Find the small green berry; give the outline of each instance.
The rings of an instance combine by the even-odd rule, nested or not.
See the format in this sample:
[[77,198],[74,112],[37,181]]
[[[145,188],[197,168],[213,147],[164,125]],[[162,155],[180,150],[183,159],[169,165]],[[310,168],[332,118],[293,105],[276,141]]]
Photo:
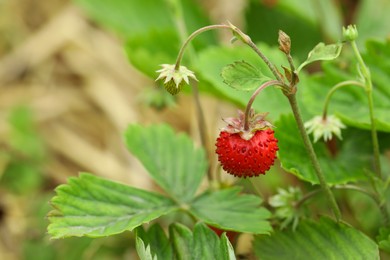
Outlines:
[[156,71],[160,73],[156,81],[162,79],[164,80],[163,84],[165,88],[170,94],[175,95],[179,93],[182,89],[185,83],[189,85],[189,78],[191,78],[195,80],[197,80],[194,73],[190,70],[188,70],[185,66],[181,66],[177,69],[175,65],[169,64],[162,64],[163,69]]

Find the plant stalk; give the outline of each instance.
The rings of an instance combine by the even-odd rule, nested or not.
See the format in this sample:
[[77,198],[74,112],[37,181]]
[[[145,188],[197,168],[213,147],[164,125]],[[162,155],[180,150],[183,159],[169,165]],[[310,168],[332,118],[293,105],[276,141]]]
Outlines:
[[279,85],[284,84],[276,80],[272,80],[264,83],[259,87],[256,90],[252,95],[250,99],[247,104],[245,112],[244,126],[244,130],[246,131],[249,130],[249,118],[252,105],[255,99],[260,92],[264,89],[270,86]]
[[305,128],[297,102],[295,93],[287,96],[294,115],[300,133],[311,162],[313,166],[318,179],[320,183],[322,189],[328,199],[329,202],[333,212],[338,222],[341,218],[341,213],[334,196],[330,188],[326,182],[325,178],[320,167],[319,162],[311,142]]
[[337,84],[332,87],[327,94],[326,98],[325,99],[323,111],[323,119],[325,120],[327,116],[328,107],[332,96],[335,92],[337,90],[341,88],[346,86],[353,85],[359,86],[364,88],[364,86],[361,82],[353,80],[347,80],[349,81],[344,81]]
[[[207,31],[217,29],[231,29],[228,25],[224,25],[223,24],[219,25],[212,25],[203,27],[193,32],[184,42],[182,46],[179,51],[176,61],[175,65],[175,69],[178,70],[180,66],[181,61],[185,50],[186,48],[193,39],[200,34]],[[180,25],[179,29],[184,27]],[[183,28],[182,30],[179,31],[183,31]]]
[[371,136],[373,145],[374,159],[374,168],[375,172],[378,176],[378,177],[382,179],[382,176],[380,160],[380,154],[379,143],[377,134],[375,118],[374,113],[374,106],[372,92],[373,89],[370,72],[363,59],[358,49],[357,45],[355,41],[351,41],[351,45],[354,53],[358,61],[360,68],[362,74],[364,78],[364,83],[368,101],[369,113],[371,125]]

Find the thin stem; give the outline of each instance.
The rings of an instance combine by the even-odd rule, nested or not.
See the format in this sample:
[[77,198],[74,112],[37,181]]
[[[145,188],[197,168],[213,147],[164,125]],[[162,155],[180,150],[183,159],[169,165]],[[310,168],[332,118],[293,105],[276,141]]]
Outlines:
[[[210,145],[209,139],[207,135],[207,130],[204,113],[201,105],[200,100],[199,92],[197,82],[195,82],[190,86],[192,86],[193,94],[196,110],[198,125],[199,130],[200,134],[201,142],[204,148],[205,149],[209,159],[209,161],[212,162],[212,156],[209,150]],[[208,179],[210,182],[213,178],[212,173],[212,167],[211,162],[210,164],[207,173]]]
[[[190,58],[192,62],[195,58],[194,51],[192,47],[188,45],[191,41],[195,37],[202,32],[215,28],[219,28],[216,26],[210,26],[200,29],[193,33],[186,39],[187,35],[188,35],[180,3],[180,1],[175,1],[171,3],[173,3],[174,14],[177,29],[178,29],[180,37],[183,43],[183,44],[178,55],[175,67],[177,69],[179,69],[181,59],[185,49],[188,46],[190,47]],[[209,160],[211,163],[213,157],[210,151],[209,146],[209,139],[207,135],[207,128],[204,114],[200,100],[199,91],[198,86],[196,81],[193,81],[192,87],[193,95],[196,111],[199,132],[202,145],[206,151]],[[210,162],[207,173],[207,175],[209,181],[213,180],[212,171],[212,166]]]
[[276,68],[269,60],[261,51],[253,42],[252,40],[247,40],[249,41],[245,42],[248,46],[252,48],[265,63],[268,67],[279,82],[284,82],[280,74]]
[[344,81],[337,84],[332,87],[327,94],[326,98],[325,99],[323,111],[323,119],[326,119],[327,115],[328,107],[332,96],[335,92],[337,90],[343,87],[353,85],[359,86],[364,88],[365,87],[364,84],[358,81],[352,80],[347,80],[349,81]]
[[375,118],[374,113],[374,108],[372,92],[373,87],[372,85],[371,76],[370,72],[368,68],[365,64],[363,59],[358,49],[357,45],[355,41],[351,41],[351,45],[355,55],[357,59],[363,76],[365,81],[365,87],[367,95],[369,109],[369,113],[371,124],[371,136],[373,145],[374,157],[374,169],[377,175],[382,179],[381,167],[380,160],[380,154],[379,143],[377,134]]
[[320,183],[322,189],[328,199],[333,212],[338,222],[341,218],[341,213],[334,196],[327,183],[321,169],[319,164],[318,159],[314,151],[312,144],[306,131],[304,125],[299,108],[297,102],[295,93],[287,96],[293,112],[300,133],[311,162],[313,166],[318,179]]
[[[379,205],[380,203],[376,195],[358,186],[347,184],[345,185],[339,185],[332,187],[332,189],[343,190],[351,190],[360,192],[370,197]],[[308,200],[316,195],[322,191],[322,189],[316,189],[306,194],[299,200],[295,203],[295,207],[298,208]]]
[[256,90],[252,95],[248,103],[247,104],[245,112],[244,126],[244,130],[246,131],[249,130],[249,118],[252,105],[255,99],[260,92],[264,89],[270,86],[279,85],[284,84],[276,80],[272,80],[264,83],[258,88]]
[[193,32],[184,42],[179,52],[176,60],[175,69],[179,69],[181,61],[182,58],[185,50],[189,43],[197,36],[202,33],[210,30],[219,29],[231,29],[231,27],[227,25],[209,25],[211,26],[206,26],[199,29]]

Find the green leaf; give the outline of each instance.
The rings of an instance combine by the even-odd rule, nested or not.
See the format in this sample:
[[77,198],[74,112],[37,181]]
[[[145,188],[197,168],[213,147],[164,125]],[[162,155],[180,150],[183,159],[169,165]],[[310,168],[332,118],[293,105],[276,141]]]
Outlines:
[[245,194],[240,194],[240,188],[230,188],[214,192],[206,192],[195,199],[190,208],[191,213],[199,219],[211,225],[221,229],[242,232],[261,234],[267,234],[271,232],[272,228],[267,220],[270,216],[270,212],[266,209],[260,206],[262,200],[257,196]]
[[255,254],[262,260],[273,259],[277,259],[281,260],[286,259],[290,260],[313,259],[379,259],[379,253],[378,246],[369,238],[361,232],[346,224],[342,223],[337,223],[330,219],[323,217],[318,223],[310,220],[302,221],[295,232],[291,230],[279,231],[270,236],[259,236],[255,238],[254,245]]
[[[318,142],[314,144],[314,148],[327,183],[332,184],[343,184],[348,182],[362,180],[366,179],[365,169],[371,169],[371,159],[372,151],[369,132],[349,129],[342,132],[343,140],[337,143],[337,154],[333,157],[324,142]],[[315,184],[319,183],[297,128],[296,123],[292,115],[283,115],[279,121],[275,122],[276,129],[275,136],[279,140],[278,145],[279,146],[278,157],[280,159],[282,167],[287,171],[292,173],[302,180]]]
[[308,54],[308,58],[300,65],[296,71],[297,71],[298,74],[300,70],[305,66],[313,62],[323,60],[331,60],[335,59],[340,55],[342,48],[342,43],[331,44],[327,45],[321,42],[314,47],[312,51]]
[[193,141],[187,136],[183,134],[176,135],[170,127],[166,125],[144,127],[139,125],[130,125],[125,134],[126,142],[128,149],[141,161],[152,177],[166,192],[177,200],[186,203],[193,199],[205,173],[207,168],[207,161],[203,149],[194,147]]
[[176,259],[212,259],[231,260],[235,259],[234,252],[232,247],[229,241],[226,237],[226,235],[220,239],[214,232],[203,223],[200,222],[195,225],[193,233],[186,227],[180,224],[175,223],[170,226],[170,237],[173,242],[173,246],[176,257]]
[[158,259],[156,255],[152,255],[151,250],[149,245],[145,246],[145,244],[141,238],[139,237],[137,237],[136,240],[136,248],[138,255],[139,256],[141,260],[156,260]]
[[[140,243],[140,251],[137,251],[140,257],[145,251],[149,250],[151,256],[155,257],[158,259],[172,259],[173,253],[170,241],[168,239],[164,231],[159,224],[156,223],[150,227],[147,231],[141,226],[137,228],[136,232],[137,240],[137,244],[139,238],[143,245],[143,249]],[[148,256],[148,254],[145,255]]]
[[[199,79],[199,86],[201,90],[214,94],[220,99],[224,98],[244,108],[250,98],[252,93],[237,90],[226,86],[221,79],[221,71],[226,65],[238,60],[244,60],[249,63],[258,70],[262,72],[265,77],[274,78],[268,67],[262,61],[251,49],[244,46],[236,46],[232,47],[220,46],[214,46],[201,51],[196,62],[197,76]],[[280,114],[289,112],[290,108],[287,100],[280,89],[274,88],[265,88],[257,97],[253,105],[254,109],[259,112],[264,111],[271,111],[270,117],[277,118]],[[258,46],[278,68],[282,65],[288,66],[282,52],[276,48],[271,48],[264,44],[258,44]]]
[[77,178],[73,177],[69,179],[68,184],[62,185],[56,188],[57,195],[52,199],[51,204],[55,209],[48,214],[49,223],[48,231],[52,238],[60,238],[72,236],[84,236],[95,237],[106,236],[120,233],[126,230],[132,230],[136,227],[169,213],[177,209],[173,201],[159,194],[141,190],[100,178],[90,174],[83,173]]
[[176,257],[176,259],[191,259],[193,246],[193,237],[190,229],[178,223],[172,223],[174,224],[170,225],[169,230],[170,239],[172,243],[174,254]]
[[259,87],[263,83],[271,79],[264,76],[261,71],[256,68],[250,64],[244,61],[237,61],[232,64],[225,66],[222,70],[221,75],[225,83],[231,87],[235,89],[240,90],[249,91]]

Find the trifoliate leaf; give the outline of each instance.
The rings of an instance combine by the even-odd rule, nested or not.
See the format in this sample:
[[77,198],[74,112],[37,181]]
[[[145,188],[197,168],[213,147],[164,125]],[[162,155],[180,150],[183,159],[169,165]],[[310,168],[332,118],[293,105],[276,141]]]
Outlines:
[[260,70],[256,68],[252,65],[245,61],[237,61],[232,64],[225,66],[222,70],[221,75],[223,79],[224,83],[235,89],[239,90],[248,91],[253,90],[261,86],[265,82],[270,80],[270,78],[263,75]]
[[159,194],[138,189],[100,178],[90,174],[83,173],[78,177],[69,178],[68,184],[60,185],[56,190],[57,195],[52,199],[51,204],[55,209],[48,214],[49,221],[48,232],[53,238],[60,238],[72,236],[85,236],[96,237],[107,236],[120,233],[126,230],[131,230],[140,225],[148,222],[177,209],[173,201]]

